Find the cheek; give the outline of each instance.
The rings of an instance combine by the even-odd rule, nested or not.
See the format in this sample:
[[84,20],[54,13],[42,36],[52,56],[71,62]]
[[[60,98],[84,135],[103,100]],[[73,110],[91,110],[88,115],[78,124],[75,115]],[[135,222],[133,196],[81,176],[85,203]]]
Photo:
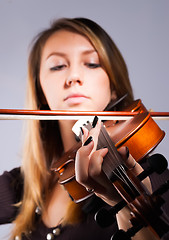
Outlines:
[[56,86],[56,83],[54,83],[48,79],[47,81],[46,78],[41,78],[41,82],[40,80],[42,90],[48,104],[50,109],[53,109],[54,107],[54,103],[55,105],[58,100],[57,98],[58,96],[58,90],[57,92],[58,86]]
[[109,100],[111,96],[110,81],[107,74],[105,72],[101,72],[103,73],[99,75],[97,79],[96,85],[96,87],[97,85],[100,90],[99,92],[103,93],[104,97],[109,98]]
[[97,76],[96,80],[93,85],[93,89],[95,97],[96,104],[99,109],[99,110],[103,110],[107,105],[110,101],[111,100],[111,96],[110,81],[107,75],[107,74],[104,73],[106,72],[102,72],[101,74]]

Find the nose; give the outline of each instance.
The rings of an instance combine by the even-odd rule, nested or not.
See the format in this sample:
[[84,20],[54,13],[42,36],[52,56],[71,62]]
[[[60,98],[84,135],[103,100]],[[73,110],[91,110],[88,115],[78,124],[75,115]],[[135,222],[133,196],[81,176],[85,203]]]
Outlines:
[[80,72],[81,71],[77,69],[75,70],[70,70],[65,82],[66,87],[68,87],[72,86],[76,84],[82,85],[83,84],[82,75]]
[[66,80],[66,86],[71,86],[77,84],[82,85],[82,81],[80,79],[76,78],[70,78]]

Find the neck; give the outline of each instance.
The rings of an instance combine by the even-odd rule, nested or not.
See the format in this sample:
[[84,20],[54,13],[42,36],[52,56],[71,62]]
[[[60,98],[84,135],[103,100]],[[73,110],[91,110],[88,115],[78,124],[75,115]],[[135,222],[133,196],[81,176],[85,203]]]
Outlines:
[[70,120],[60,120],[59,123],[60,131],[63,144],[64,150],[65,152],[69,150],[71,147],[77,143],[75,139],[75,136],[73,132],[72,133],[72,128],[75,123],[75,121],[74,120],[68,121]]

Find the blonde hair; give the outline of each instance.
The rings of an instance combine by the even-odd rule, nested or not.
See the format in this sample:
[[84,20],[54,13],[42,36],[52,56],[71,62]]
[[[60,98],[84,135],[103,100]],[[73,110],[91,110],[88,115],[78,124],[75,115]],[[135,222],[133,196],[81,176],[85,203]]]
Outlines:
[[[13,236],[27,234],[32,230],[35,224],[35,210],[37,206],[41,207],[43,212],[45,201],[45,197],[50,186],[52,177],[51,178],[50,166],[53,159],[58,159],[63,152],[63,147],[60,135],[60,133],[57,121],[47,121],[29,120],[26,131],[25,142],[23,150],[23,163],[21,168],[24,180],[24,187],[23,198],[20,204],[18,204],[19,208],[19,212],[14,222]],[[49,109],[41,88],[39,79],[40,61],[43,48],[48,38],[54,33],[62,29],[78,33],[86,37],[94,47],[98,53],[102,67],[105,69],[110,79],[111,89],[115,91],[118,99],[127,93],[128,94],[123,103],[124,106],[132,102],[133,98],[132,88],[131,87],[125,62],[120,52],[110,37],[101,27],[91,20],[83,18],[76,18],[72,19],[68,18],[64,18],[53,22],[50,28],[42,32],[34,39],[33,46],[30,53],[28,64],[28,75],[27,98],[27,108],[32,109]]]

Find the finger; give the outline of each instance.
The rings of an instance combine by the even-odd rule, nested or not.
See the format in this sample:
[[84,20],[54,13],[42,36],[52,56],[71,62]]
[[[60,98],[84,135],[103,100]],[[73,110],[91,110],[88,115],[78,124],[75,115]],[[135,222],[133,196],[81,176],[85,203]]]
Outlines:
[[83,145],[85,141],[86,141],[89,136],[89,131],[86,127],[82,126],[81,128],[82,138],[81,137],[82,145]]
[[110,204],[113,205],[119,201],[120,197],[113,185],[112,183],[105,174],[102,170],[102,167],[103,159],[107,153],[109,149],[105,148],[97,151],[92,154],[89,164],[88,180],[89,181],[80,183],[87,188],[92,189],[94,189],[95,194],[102,198],[105,201]]
[[[143,170],[144,172],[144,170],[140,164],[133,158],[131,154],[129,154],[129,149],[124,147],[119,150],[119,151],[125,162],[125,164],[130,171],[132,171],[132,173],[136,176],[138,176]],[[149,177],[145,178],[142,182],[146,188],[147,188],[149,192],[153,192],[152,191],[151,183]]]
[[76,181],[78,181],[80,183],[84,181],[85,182],[87,181],[88,177],[88,168],[90,159],[90,155],[92,151],[94,146],[94,142],[93,142],[92,138],[89,139],[91,139],[89,143],[86,145],[84,145],[80,148],[78,150],[76,154],[75,163],[75,171]]
[[101,122],[97,117],[97,122],[95,126],[94,124],[94,128],[91,129],[89,133],[89,135],[93,137],[94,144],[94,148],[93,151],[95,151],[97,149],[98,139],[100,131],[101,126]]
[[132,173],[136,176],[140,174],[143,170],[143,169],[139,163],[133,158],[131,154],[129,154],[128,159],[127,157],[125,164],[126,162],[126,165],[131,172],[132,170]]
[[[101,123],[97,118],[97,122],[94,126],[90,132],[84,127],[81,127],[82,137],[82,147],[77,151],[75,163],[75,170],[76,180],[80,183],[82,184],[87,183],[88,177],[88,170],[89,166],[90,158],[93,152],[96,150],[99,133],[100,131]],[[92,142],[90,141],[91,139],[92,141]]]
[[100,174],[102,170],[102,167],[103,159],[106,155],[108,151],[108,148],[102,148],[104,149],[100,149],[93,153],[89,162],[89,170],[88,172],[90,177],[94,178]]
[[[79,183],[85,187],[85,188],[89,189],[93,189],[94,187],[95,191],[98,191],[100,189],[102,189],[103,192],[102,185],[102,166],[103,158],[106,154],[108,150],[109,149],[100,149],[92,154],[90,160],[89,158],[88,167],[88,172],[86,173],[86,177],[82,177],[82,176],[79,178],[78,179]],[[82,172],[80,173],[82,174]],[[97,180],[98,178],[98,182]],[[100,178],[100,182],[99,180]],[[83,173],[84,175],[84,172]]]
[[139,174],[143,171],[143,169],[140,164],[139,165],[129,152],[129,149],[126,147],[121,147],[119,150],[119,152],[124,161],[124,162],[126,166],[129,170],[132,170],[133,174],[137,176]]
[[102,166],[103,158],[106,154],[108,150],[109,149],[101,149],[96,152],[93,153],[91,158],[89,157],[92,150],[92,145],[90,142],[87,146],[83,146],[78,152],[76,157],[75,166],[76,176],[76,180],[81,184],[87,188],[97,188],[96,185],[95,177],[99,178],[101,174],[102,170]]
[[89,132],[87,128],[83,127],[82,126],[81,131],[83,131],[82,138],[82,145],[84,145],[84,144],[90,136],[92,136],[94,143],[94,147],[92,152],[96,151],[98,142],[98,139],[100,131],[101,126],[101,122],[102,121],[98,120],[94,128],[92,128]]

